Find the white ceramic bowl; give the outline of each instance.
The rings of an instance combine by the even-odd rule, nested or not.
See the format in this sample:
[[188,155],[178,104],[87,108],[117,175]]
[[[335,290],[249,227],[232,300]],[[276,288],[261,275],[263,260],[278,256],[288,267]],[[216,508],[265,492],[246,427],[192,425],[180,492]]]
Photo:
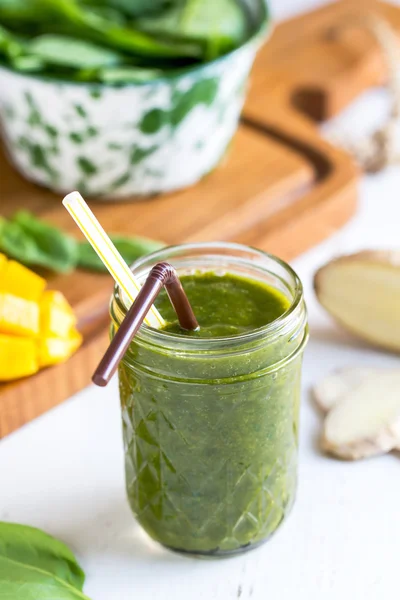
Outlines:
[[215,167],[221,158],[236,129],[245,94],[247,78],[259,45],[265,34],[265,17],[257,33],[240,48],[212,62],[184,70],[172,77],[165,77],[147,82],[113,87],[108,85],[75,83],[24,75],[0,66],[0,114],[3,136],[11,161],[25,177],[60,193],[78,189],[82,194],[108,197],[140,196],[175,190],[193,184]]

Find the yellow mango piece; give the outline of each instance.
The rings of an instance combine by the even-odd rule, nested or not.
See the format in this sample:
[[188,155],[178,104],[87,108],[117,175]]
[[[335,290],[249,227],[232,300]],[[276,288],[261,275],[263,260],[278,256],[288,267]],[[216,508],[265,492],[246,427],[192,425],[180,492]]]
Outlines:
[[4,335],[0,334],[0,381],[8,381],[33,374],[37,372],[39,368],[36,343],[33,339]]
[[21,264],[13,260],[8,260],[0,272],[0,292],[8,293],[27,300],[38,302],[46,286],[46,280]]
[[82,335],[75,329],[73,329],[68,338],[52,337],[46,337],[38,339],[38,346],[39,366],[44,367],[56,364],[64,361],[67,359],[78,349],[82,342]]
[[0,253],[0,278],[2,275],[2,273],[7,263],[7,258],[4,254]]
[[30,337],[39,335],[39,304],[13,295],[8,293],[0,293],[0,333],[12,334],[22,336],[26,336]]
[[43,293],[40,303],[40,323],[41,335],[48,337],[60,337],[64,338],[68,336],[76,323],[76,318],[71,307],[61,292],[50,290]]

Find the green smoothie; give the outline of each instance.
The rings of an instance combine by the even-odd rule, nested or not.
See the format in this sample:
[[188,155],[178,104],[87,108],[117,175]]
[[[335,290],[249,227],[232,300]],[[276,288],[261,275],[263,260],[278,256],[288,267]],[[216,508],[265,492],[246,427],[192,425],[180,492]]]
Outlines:
[[[273,335],[262,329],[287,313],[291,303],[285,294],[261,281],[232,273],[197,272],[180,278],[200,325],[200,331],[190,332],[180,329],[173,309],[165,292],[159,296],[157,307],[167,322],[164,332],[165,346],[135,338],[119,368],[126,464],[127,493],[131,507],[141,525],[154,539],[171,548],[182,551],[209,554],[229,554],[262,542],[274,532],[293,503],[296,486],[298,416],[302,346],[305,335],[304,325],[296,330],[283,328]],[[170,339],[178,346],[172,350]]]
[[213,272],[182,276],[181,281],[189,300],[195,312],[200,327],[198,331],[191,332],[183,331],[180,327],[174,310],[165,292],[162,293],[155,304],[167,322],[166,331],[194,337],[210,338],[234,336],[259,328],[275,320],[288,309],[290,304],[287,298],[281,293],[264,283],[227,273],[220,277]]

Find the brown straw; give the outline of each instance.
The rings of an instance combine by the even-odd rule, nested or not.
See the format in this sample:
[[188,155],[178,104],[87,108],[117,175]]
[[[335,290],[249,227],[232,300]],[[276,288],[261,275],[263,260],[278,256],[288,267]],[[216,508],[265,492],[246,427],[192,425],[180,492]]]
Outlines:
[[181,328],[188,330],[196,330],[199,326],[185,292],[175,270],[170,264],[164,262],[158,264],[153,267],[135,300],[125,317],[93,375],[92,380],[96,385],[104,387],[110,380],[127,350],[133,338],[142,324],[148,312],[162,288],[164,286],[177,315]]

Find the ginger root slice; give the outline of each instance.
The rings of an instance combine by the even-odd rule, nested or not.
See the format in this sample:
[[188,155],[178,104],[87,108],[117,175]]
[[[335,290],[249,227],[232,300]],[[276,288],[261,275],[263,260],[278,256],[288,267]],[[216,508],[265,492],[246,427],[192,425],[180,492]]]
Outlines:
[[330,411],[325,420],[321,443],[324,450],[338,457],[349,460],[355,460],[385,453],[400,447],[400,370],[389,370],[378,374],[372,374],[351,390],[345,393],[340,400]]
[[400,251],[364,251],[356,254],[344,256],[330,262],[318,270],[314,278],[314,286],[317,297],[326,310],[339,322],[352,333],[374,345],[396,352],[400,352]]
[[330,373],[314,386],[312,390],[313,399],[318,409],[325,414],[328,412],[345,397],[348,393],[352,391],[365,380],[368,376],[378,374],[382,372],[386,372],[386,369],[380,369],[365,367],[347,367]]

